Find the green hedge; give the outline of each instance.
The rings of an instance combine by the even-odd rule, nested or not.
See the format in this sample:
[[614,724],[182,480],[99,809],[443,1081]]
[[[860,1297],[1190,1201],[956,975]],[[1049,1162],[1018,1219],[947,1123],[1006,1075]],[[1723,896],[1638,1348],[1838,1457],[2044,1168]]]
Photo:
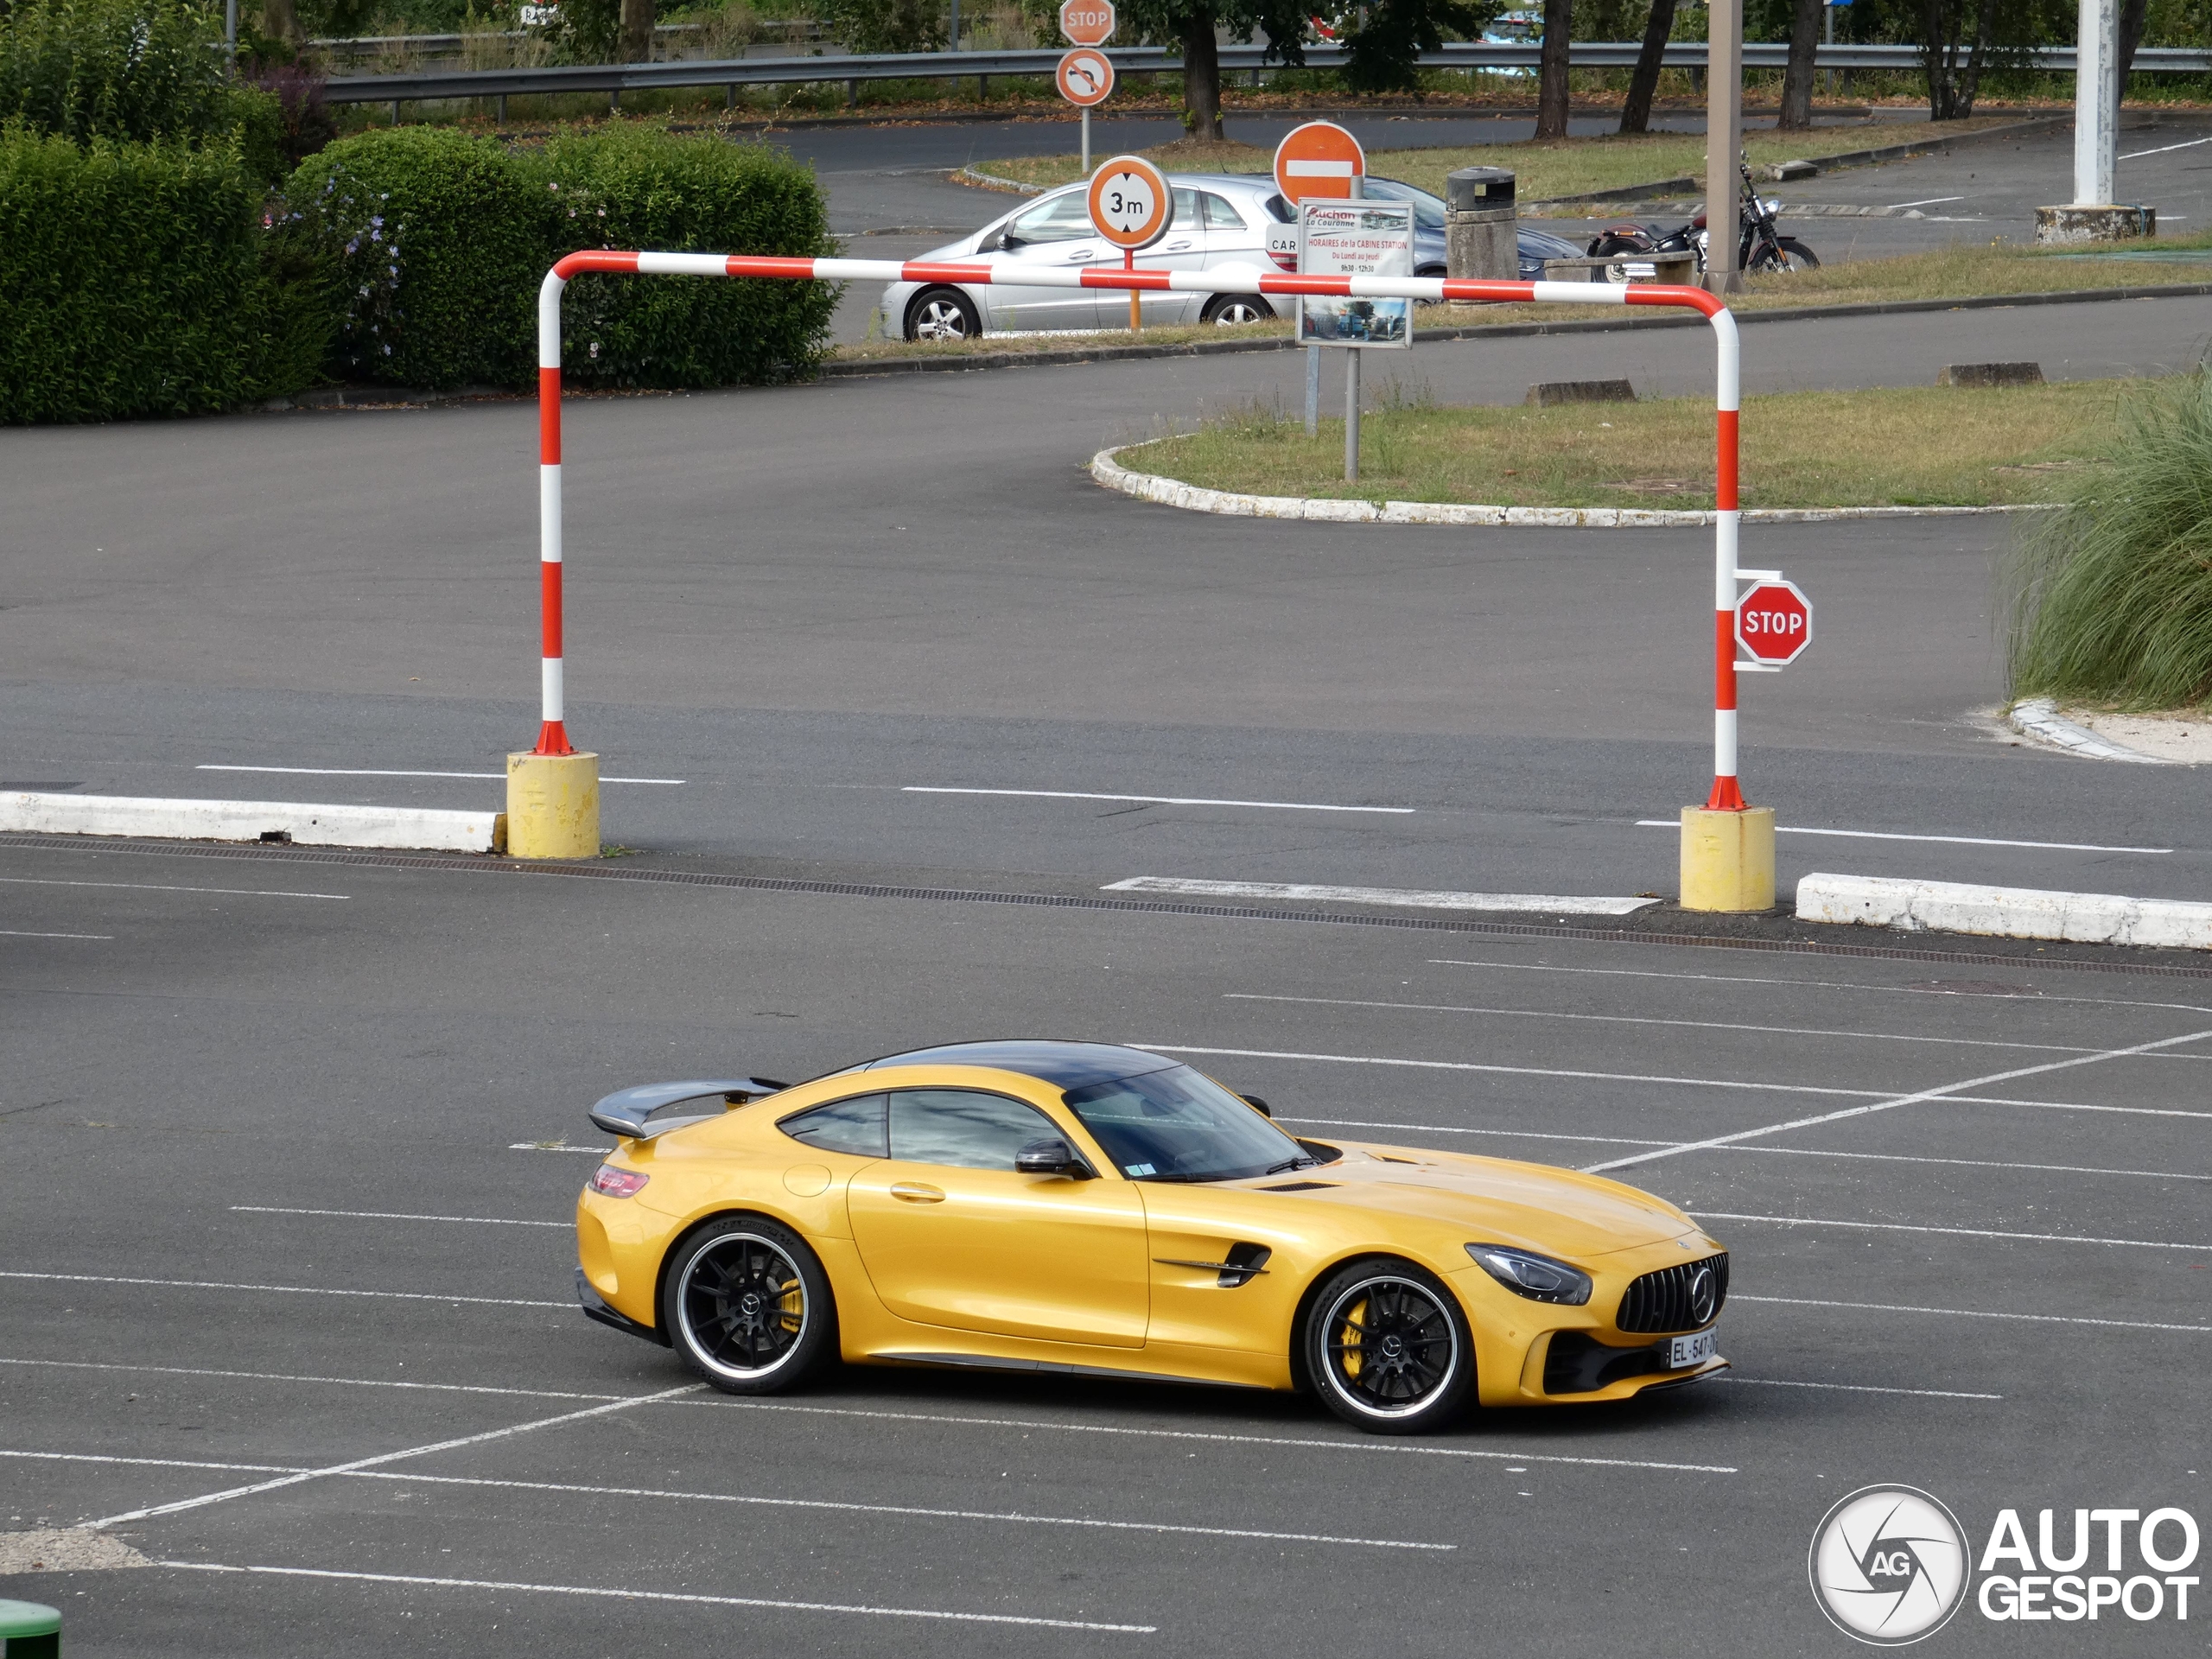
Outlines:
[[30,132],[18,124],[0,129],[0,423],[68,422],[213,410],[299,390],[316,379],[337,319],[317,262],[289,257],[260,220],[263,190],[233,144],[219,150],[93,141],[83,147],[62,136]]
[[[346,311],[334,369],[343,377],[414,386],[527,385],[535,378],[536,295],[545,271],[563,253],[594,246],[797,255],[831,252],[823,198],[810,172],[772,149],[631,126],[556,138],[541,150],[523,151],[443,128],[379,129],[336,143],[302,164],[287,189],[289,215],[332,260]],[[823,355],[836,291],[826,284],[588,276],[573,283],[564,308],[564,365],[574,384],[672,388],[772,382],[804,372]]]

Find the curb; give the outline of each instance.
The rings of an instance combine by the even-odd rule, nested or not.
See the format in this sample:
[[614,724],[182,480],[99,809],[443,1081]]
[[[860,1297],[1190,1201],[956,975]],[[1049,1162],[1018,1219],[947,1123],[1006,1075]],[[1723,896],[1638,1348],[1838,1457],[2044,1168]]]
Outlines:
[[[1219,515],[1333,523],[1600,529],[1692,528],[1713,525],[1719,517],[1714,511],[1588,507],[1542,507],[1262,496],[1213,490],[1123,467],[1114,458],[1136,444],[1101,450],[1092,458],[1088,471],[1100,486],[1160,505]],[[1885,506],[1818,509],[1754,509],[1741,512],[1740,523],[1767,524],[1907,518],[1979,516],[2042,510],[2038,504],[2021,506]]]
[[1929,930],[2077,943],[2212,950],[2212,904],[2129,898],[2122,895],[1999,887],[1941,882],[1812,873],[1800,879],[1795,915],[1802,921],[1880,926],[1911,931]]
[[2018,732],[2081,757],[2156,766],[2167,766],[2179,763],[2120,745],[2058,715],[2052,698],[2029,698],[2014,704],[2006,713],[2007,722]]
[[[825,362],[815,370],[816,379],[1096,363],[1126,359],[1220,355],[1300,349],[1287,334],[1251,340],[1192,341],[1173,346],[1113,345],[937,358],[887,358]],[[1868,302],[1832,306],[1800,306],[1734,313],[1739,328],[1760,323],[2062,304],[2212,296],[2212,282],[1904,301]],[[1701,317],[1665,315],[1648,317],[1626,315],[1414,329],[1414,340],[1418,344],[1642,329],[1707,327]]]
[[505,814],[396,807],[220,800],[100,797],[18,791],[0,794],[0,832],[133,837],[486,854],[503,849]]

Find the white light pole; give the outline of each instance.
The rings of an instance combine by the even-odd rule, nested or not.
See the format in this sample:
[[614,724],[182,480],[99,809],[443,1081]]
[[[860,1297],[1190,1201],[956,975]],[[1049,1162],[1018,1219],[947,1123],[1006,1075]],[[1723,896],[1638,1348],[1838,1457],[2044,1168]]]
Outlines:
[[2106,206],[2115,203],[2119,87],[2117,73],[2118,0],[2080,0],[2077,41],[2074,205]]

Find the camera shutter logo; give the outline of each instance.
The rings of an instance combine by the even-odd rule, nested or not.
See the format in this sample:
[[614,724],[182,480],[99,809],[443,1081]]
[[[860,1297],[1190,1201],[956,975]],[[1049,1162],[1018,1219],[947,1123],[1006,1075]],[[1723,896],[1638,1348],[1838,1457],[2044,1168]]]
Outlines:
[[1897,1484],[1866,1487],[1847,1496],[1829,1510],[1815,1532],[1808,1556],[1808,1573],[1815,1598],[1827,1617],[1847,1635],[1874,1645],[1906,1645],[1930,1635],[1947,1623],[1965,1599],[1969,1580],[1967,1545],[1961,1525],[1941,1502],[1919,1490]]

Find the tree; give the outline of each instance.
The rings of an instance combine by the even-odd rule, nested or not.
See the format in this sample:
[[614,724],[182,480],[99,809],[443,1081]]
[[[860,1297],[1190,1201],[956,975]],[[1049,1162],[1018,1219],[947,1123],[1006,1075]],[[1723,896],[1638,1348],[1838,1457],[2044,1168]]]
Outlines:
[[1568,77],[1571,29],[1571,0],[1545,0],[1539,75],[1538,109],[1535,136],[1538,140],[1565,137],[1567,132],[1570,99]]
[[1808,130],[1813,126],[1811,110],[1823,0],[1794,0],[1789,53],[1777,127],[1782,130]]
[[[1297,67],[1305,62],[1303,40],[1313,7],[1298,0],[1122,0],[1120,10],[1141,41],[1179,48],[1183,61],[1185,128],[1194,139],[1222,140],[1217,35],[1223,31],[1241,43],[1264,31],[1270,56]],[[1419,53],[1440,46],[1446,33],[1476,34],[1497,9],[1491,0],[1372,0],[1340,22],[1338,31],[1346,50],[1345,79],[1362,92],[1414,87]]]
[[625,61],[645,61],[651,60],[655,22],[655,0],[620,0],[620,44],[621,59]]
[[1643,133],[1648,130],[1650,108],[1663,64],[1663,51],[1671,35],[1676,0],[1653,0],[1638,59],[1631,76],[1619,128],[1621,134]]

